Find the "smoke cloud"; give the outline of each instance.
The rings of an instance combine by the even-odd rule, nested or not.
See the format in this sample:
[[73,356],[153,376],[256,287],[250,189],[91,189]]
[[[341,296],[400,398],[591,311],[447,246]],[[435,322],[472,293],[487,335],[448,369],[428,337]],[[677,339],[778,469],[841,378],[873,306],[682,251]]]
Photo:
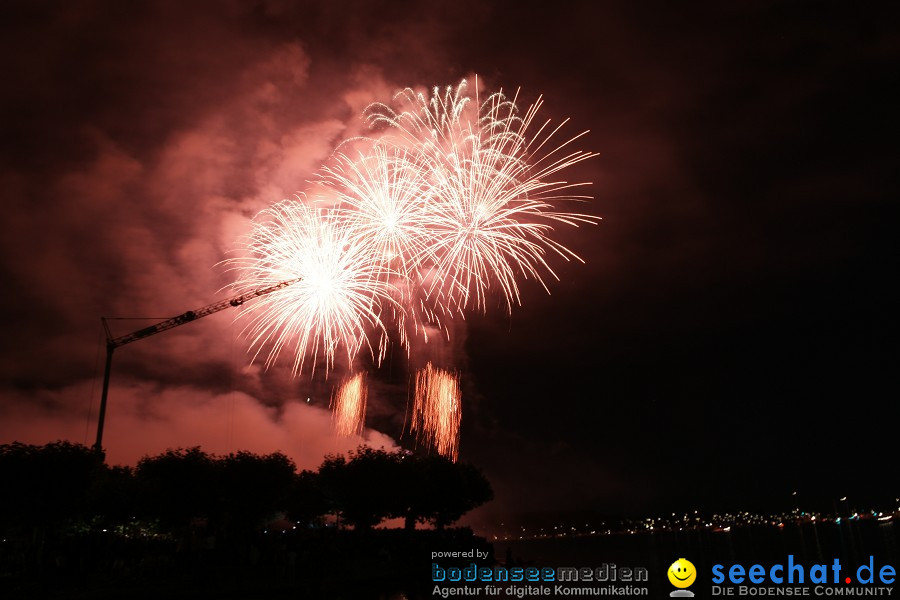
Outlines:
[[[16,292],[3,298],[4,331],[0,369],[0,441],[48,442],[59,438],[93,443],[98,397],[102,362],[100,316],[148,318],[109,322],[117,336],[227,296],[231,276],[222,265],[258,210],[305,189],[310,178],[341,141],[364,132],[361,111],[371,102],[387,98],[398,88],[362,57],[332,69],[320,36],[334,17],[326,11],[304,16],[273,3],[175,9],[174,5],[148,4],[120,12],[89,3],[74,3],[43,12],[15,7],[22,28],[3,43],[18,85],[4,90],[6,136],[0,179],[7,199],[0,250],[7,258],[0,267],[6,288]],[[284,450],[303,467],[316,466],[324,454],[353,448],[361,438],[335,438],[327,403],[341,375],[291,377],[284,364],[265,371],[251,361],[234,314],[223,313],[116,350],[104,443],[111,461],[130,462],[168,447],[200,445],[210,452]],[[391,398],[402,386],[374,384],[369,401],[375,416],[401,412],[386,422],[401,425],[405,394]],[[282,18],[295,23],[307,16],[323,24],[305,39],[282,33],[272,22]],[[367,430],[362,437],[372,445],[393,447],[396,443],[385,434]],[[12,49],[30,38],[44,40],[27,59]],[[265,32],[254,28],[254,18],[268,23]]]

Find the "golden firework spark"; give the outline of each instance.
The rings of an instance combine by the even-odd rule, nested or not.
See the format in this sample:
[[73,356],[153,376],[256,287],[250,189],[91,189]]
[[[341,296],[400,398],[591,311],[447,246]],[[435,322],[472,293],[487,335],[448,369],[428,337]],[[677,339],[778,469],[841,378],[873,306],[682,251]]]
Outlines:
[[364,373],[359,373],[345,379],[337,390],[332,399],[333,419],[335,430],[338,435],[347,437],[361,434],[364,428],[367,397],[367,388]]
[[433,366],[430,362],[417,372],[411,431],[417,432],[417,439],[434,448],[441,454],[454,461],[458,460],[459,440],[459,431],[461,420],[461,398],[458,375]]

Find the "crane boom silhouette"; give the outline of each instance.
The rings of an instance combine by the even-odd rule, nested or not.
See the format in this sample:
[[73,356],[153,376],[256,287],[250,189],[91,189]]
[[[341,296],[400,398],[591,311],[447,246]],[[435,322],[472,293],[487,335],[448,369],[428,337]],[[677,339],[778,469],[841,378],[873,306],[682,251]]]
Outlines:
[[98,421],[96,441],[93,448],[96,453],[103,454],[102,443],[113,354],[116,349],[122,346],[172,329],[229,308],[236,308],[241,306],[247,301],[276,291],[295,283],[298,279],[289,280],[224,299],[197,309],[189,311],[149,326],[118,337],[113,336],[108,325],[107,318],[101,317],[107,340],[106,347],[107,351]]

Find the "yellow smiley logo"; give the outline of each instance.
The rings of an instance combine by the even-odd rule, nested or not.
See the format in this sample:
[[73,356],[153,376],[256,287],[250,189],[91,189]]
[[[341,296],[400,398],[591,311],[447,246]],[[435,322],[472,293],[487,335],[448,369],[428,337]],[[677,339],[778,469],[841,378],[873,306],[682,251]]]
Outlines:
[[669,568],[667,573],[670,583],[677,588],[687,588],[696,580],[696,570],[693,564],[689,561],[683,558],[678,558]]

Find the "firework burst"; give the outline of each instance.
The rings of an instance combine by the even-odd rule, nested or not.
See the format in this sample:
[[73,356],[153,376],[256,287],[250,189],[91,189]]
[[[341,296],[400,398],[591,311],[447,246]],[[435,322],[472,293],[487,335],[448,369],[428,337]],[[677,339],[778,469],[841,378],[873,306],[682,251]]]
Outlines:
[[461,313],[469,307],[485,310],[488,289],[497,286],[509,312],[521,300],[517,277],[536,279],[545,289],[544,274],[557,278],[545,257],[549,251],[567,260],[581,258],[550,237],[554,224],[574,225],[597,222],[594,216],[554,210],[554,202],[587,199],[570,191],[587,183],[572,184],[553,178],[557,172],[596,155],[589,152],[564,150],[583,133],[555,146],[550,141],[565,122],[552,129],[548,120],[532,135],[534,120],[543,102],[540,98],[520,117],[514,101],[497,92],[474,109],[464,81],[457,88],[434,89],[430,98],[407,89],[395,98],[403,109],[397,111],[381,103],[370,106],[367,112],[371,125],[385,125],[394,133],[396,145],[414,149],[421,178],[427,182],[427,213],[430,218],[431,241],[426,253],[418,255],[417,263],[428,295],[438,311]]
[[[520,281],[534,279],[549,292],[545,278],[557,278],[548,261],[553,254],[566,260],[582,260],[554,238],[555,227],[597,223],[598,217],[563,210],[562,203],[589,199],[574,192],[588,183],[570,183],[560,178],[559,173],[597,154],[570,148],[584,133],[557,141],[562,126],[536,120],[543,101],[540,97],[522,113],[517,106],[518,91],[511,99],[499,91],[480,101],[464,82],[425,94],[406,89],[395,97],[393,105],[372,104],[364,114],[376,135],[344,143],[317,175],[317,190],[332,208],[322,209],[306,201],[283,201],[255,217],[244,257],[227,261],[239,272],[236,288],[240,293],[286,283],[285,289],[261,298],[242,312],[254,359],[263,353],[269,367],[285,348],[293,351],[293,372],[300,373],[309,360],[311,373],[324,361],[326,376],[339,355],[351,363],[364,346],[378,364],[384,356],[390,339],[386,322],[398,326],[400,343],[409,351],[411,337],[440,329],[448,336],[447,319],[471,309],[486,311],[490,293],[497,294],[508,311],[521,302]],[[422,441],[455,460],[458,454],[461,402],[458,376],[429,364],[417,373],[412,429]],[[336,429],[345,436],[362,431],[366,401],[364,376],[357,375],[342,383],[333,400]]]
[[333,189],[342,211],[342,216],[357,236],[364,240],[381,261],[392,267],[392,272],[409,278],[417,270],[417,259],[426,252],[430,242],[432,221],[427,202],[427,187],[421,166],[409,152],[395,147],[374,143],[367,152],[360,152],[353,157],[343,153],[335,154],[331,163],[321,170],[321,184]]
[[391,277],[391,287],[395,300],[390,307],[403,345],[408,349],[410,337],[420,334],[427,338],[427,325],[440,327],[440,318],[423,292],[422,264],[430,255],[434,237],[434,208],[420,155],[394,145],[372,142],[367,149],[352,156],[337,152],[330,164],[322,168],[319,184],[330,190],[330,196],[337,200],[341,217],[351,230],[370,247],[370,252],[389,268],[383,272]]
[[[265,363],[267,367],[275,362],[284,348],[289,347],[293,350],[293,372],[301,373],[307,360],[311,361],[310,371],[314,372],[319,361],[324,361],[326,374],[333,366],[336,354],[341,351],[349,363],[365,345],[377,361],[384,355],[385,326],[381,318],[381,307],[394,301],[385,264],[369,251],[369,247],[334,210],[315,208],[303,202],[285,200],[258,214],[246,243],[245,256],[227,261],[239,273],[235,288],[239,293],[283,282],[292,282],[289,286],[244,308],[237,318],[248,319],[243,333],[248,336],[254,360],[267,348]],[[370,332],[377,332],[380,342],[374,345],[370,341]]]

